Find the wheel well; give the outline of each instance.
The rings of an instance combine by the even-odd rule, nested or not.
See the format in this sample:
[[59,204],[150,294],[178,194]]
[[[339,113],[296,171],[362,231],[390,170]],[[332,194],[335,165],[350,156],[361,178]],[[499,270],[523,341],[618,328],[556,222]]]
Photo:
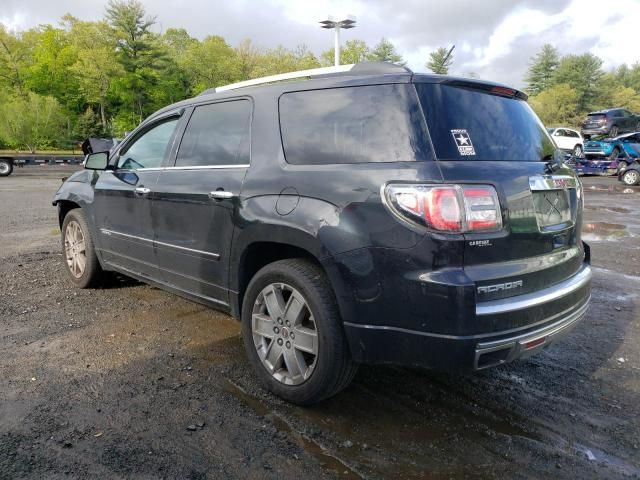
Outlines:
[[76,208],[80,208],[80,206],[74,202],[67,200],[61,200],[57,202],[58,209],[59,225],[61,229],[65,217],[69,211]]
[[316,257],[308,251],[302,248],[286,244],[274,242],[258,242],[250,245],[243,254],[240,262],[238,274],[238,287],[237,318],[241,318],[241,311],[244,294],[249,283],[255,274],[262,268],[267,265],[276,261],[292,258],[304,258],[313,262],[325,271]]

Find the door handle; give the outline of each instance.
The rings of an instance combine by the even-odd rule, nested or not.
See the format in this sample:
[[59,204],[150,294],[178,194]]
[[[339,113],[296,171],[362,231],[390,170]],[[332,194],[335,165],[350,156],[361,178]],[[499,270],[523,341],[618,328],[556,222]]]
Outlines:
[[141,195],[146,195],[150,193],[151,191],[151,189],[144,187],[136,187],[134,191],[136,194]]
[[236,196],[231,192],[226,191],[222,190],[215,190],[217,191],[212,191],[208,193],[209,198],[219,200],[226,199],[230,199]]

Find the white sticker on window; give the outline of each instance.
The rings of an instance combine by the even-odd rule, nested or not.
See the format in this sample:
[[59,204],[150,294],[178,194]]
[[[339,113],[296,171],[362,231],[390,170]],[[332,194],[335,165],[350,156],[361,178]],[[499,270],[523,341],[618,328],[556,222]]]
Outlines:
[[465,156],[476,155],[474,148],[469,135],[466,129],[452,129],[451,132],[458,148],[459,153],[461,156]]

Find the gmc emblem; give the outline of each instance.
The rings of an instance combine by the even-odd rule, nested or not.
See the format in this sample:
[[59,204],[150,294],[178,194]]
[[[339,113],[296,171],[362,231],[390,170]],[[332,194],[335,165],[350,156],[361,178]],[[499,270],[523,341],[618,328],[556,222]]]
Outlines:
[[564,189],[568,187],[570,182],[566,179],[562,178],[553,178],[554,187],[560,189]]
[[491,293],[519,288],[523,287],[523,280],[516,280],[518,281],[509,282],[498,284],[478,287],[478,293],[481,294]]

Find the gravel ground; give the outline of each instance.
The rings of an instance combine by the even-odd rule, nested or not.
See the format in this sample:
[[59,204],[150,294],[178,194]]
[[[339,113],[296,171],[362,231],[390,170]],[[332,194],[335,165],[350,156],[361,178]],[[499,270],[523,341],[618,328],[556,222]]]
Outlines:
[[591,243],[595,275],[592,306],[582,324],[569,337],[534,358],[473,375],[462,376],[384,367],[362,367],[350,389],[313,409],[290,406],[260,389],[243,354],[238,324],[225,315],[124,277],[99,290],[75,290],[62,274],[56,213],[49,201],[60,182],[74,167],[42,167],[18,168],[12,176],[0,179],[1,218],[0,289],[0,478],[329,478],[640,478],[640,222],[637,214],[640,190],[623,188],[614,178],[586,178],[585,238]]

